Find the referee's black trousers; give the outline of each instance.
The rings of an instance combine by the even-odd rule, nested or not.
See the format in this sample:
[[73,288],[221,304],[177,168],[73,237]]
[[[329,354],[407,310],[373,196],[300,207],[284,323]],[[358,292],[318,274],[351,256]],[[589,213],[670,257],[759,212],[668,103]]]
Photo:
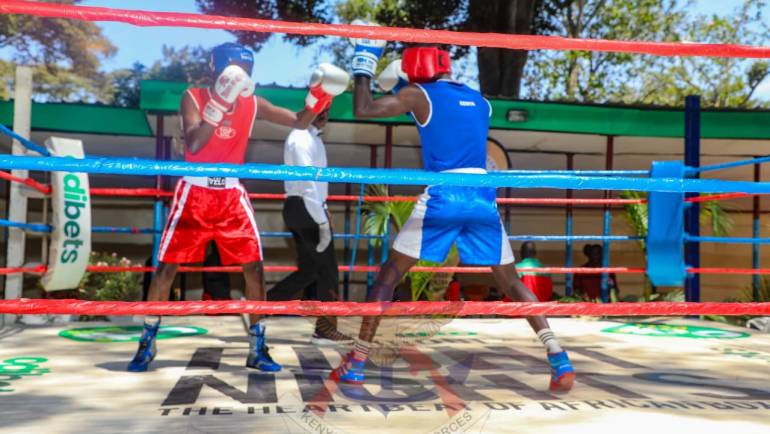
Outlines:
[[325,250],[320,253],[316,251],[320,236],[319,226],[309,214],[301,197],[291,196],[284,201],[283,216],[286,225],[291,232],[296,246],[298,270],[294,272],[275,285],[267,294],[267,299],[271,301],[284,301],[302,299],[316,299],[322,301],[338,301],[338,267],[334,247],[333,234],[331,241]]

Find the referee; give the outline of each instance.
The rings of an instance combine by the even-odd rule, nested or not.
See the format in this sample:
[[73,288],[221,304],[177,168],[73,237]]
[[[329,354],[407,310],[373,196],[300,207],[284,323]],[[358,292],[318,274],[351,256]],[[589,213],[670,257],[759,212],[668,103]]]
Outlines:
[[[323,301],[338,301],[338,266],[335,253],[331,223],[326,204],[328,193],[328,184],[324,182],[302,181],[285,181],[286,199],[283,210],[283,217],[286,225],[291,232],[296,245],[298,270],[292,273],[269,290],[267,298],[272,301],[285,301],[305,298]],[[284,164],[292,166],[304,166],[327,167],[327,159],[325,147],[321,137],[329,117],[328,109],[319,114],[307,130],[293,129],[285,141]],[[319,345],[332,345],[338,343],[348,343],[352,340],[337,330],[337,317],[318,317],[312,339],[313,343]]]

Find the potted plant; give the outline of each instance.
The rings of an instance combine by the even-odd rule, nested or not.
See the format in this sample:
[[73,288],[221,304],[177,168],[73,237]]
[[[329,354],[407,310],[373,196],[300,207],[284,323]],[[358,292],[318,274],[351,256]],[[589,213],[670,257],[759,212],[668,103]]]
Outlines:
[[[699,217],[701,225],[709,225],[714,236],[727,236],[732,229],[733,225],[733,221],[718,201],[707,201],[700,204],[700,215]],[[646,203],[624,204],[624,216],[627,222],[636,236],[643,237],[638,242],[646,256],[646,249],[645,238],[648,232],[648,207]],[[620,197],[624,199],[647,199],[647,194],[635,191],[625,191],[620,193]],[[647,301],[653,301],[653,289],[645,275],[644,295],[643,299]]]
[[[138,301],[141,297],[141,274],[129,272],[86,272],[79,285],[80,297],[86,300],[105,301]],[[89,261],[89,265],[104,266],[114,266],[129,267],[134,265],[131,260],[125,257],[119,257],[116,253],[92,252]],[[112,321],[121,321],[123,317],[107,317]]]

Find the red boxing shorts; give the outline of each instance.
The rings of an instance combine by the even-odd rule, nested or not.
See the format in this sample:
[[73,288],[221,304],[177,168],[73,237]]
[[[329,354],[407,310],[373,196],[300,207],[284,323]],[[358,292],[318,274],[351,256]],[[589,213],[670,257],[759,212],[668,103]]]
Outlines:
[[223,265],[242,264],[262,260],[261,243],[252,205],[244,188],[236,178],[204,177],[183,177],[177,184],[170,213],[162,236],[158,253],[158,261],[169,263],[182,263],[203,262],[206,245],[212,240],[216,242]]

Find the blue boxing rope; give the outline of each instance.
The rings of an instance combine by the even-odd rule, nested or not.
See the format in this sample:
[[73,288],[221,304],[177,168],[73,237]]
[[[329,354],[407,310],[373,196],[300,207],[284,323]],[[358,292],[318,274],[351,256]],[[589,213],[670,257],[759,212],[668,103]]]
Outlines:
[[761,238],[739,237],[724,237],[702,236],[693,236],[685,235],[685,241],[689,242],[704,243],[736,244],[746,244],[765,245],[770,244],[770,238]]
[[[634,241],[643,240],[645,237],[633,236],[575,235],[571,236],[549,235],[513,235],[507,237],[511,241],[524,241],[561,242],[568,240],[577,241]],[[91,233],[98,233],[154,234],[159,234],[163,231],[152,228],[145,228],[114,226],[93,226]],[[36,223],[24,223],[0,219],[0,227],[14,227],[33,232],[51,233],[52,229],[51,225]],[[383,239],[383,235],[372,235],[360,233],[360,221],[356,220],[357,233],[335,233],[334,238],[358,240],[363,239],[368,240]],[[288,232],[279,232],[267,231],[259,233],[261,237],[270,238],[291,238],[292,234]],[[704,237],[704,241],[723,242],[727,243],[734,239],[736,243],[747,243],[742,238],[724,238]],[[762,244],[770,243],[770,239],[758,239]]]
[[689,167],[686,172],[689,177],[695,174],[718,170],[720,170],[738,167],[750,165],[761,164],[770,162],[770,156],[761,157],[752,159],[709,165],[698,167]]
[[645,239],[645,237],[637,236],[607,235],[570,235],[566,236],[556,235],[513,235],[508,237],[509,241],[530,241],[553,242],[576,241],[611,241],[615,242],[620,241],[640,241]]
[[39,153],[47,157],[51,155],[49,151],[45,148],[21,136],[12,130],[0,124],[0,133],[4,134],[20,142],[24,146],[28,149]]
[[[91,232],[94,233],[110,233],[141,234],[159,234],[163,231],[152,228],[123,227],[121,226],[93,226]],[[19,228],[31,232],[48,233],[52,232],[52,225],[37,223],[23,223],[4,219],[0,219],[0,227],[8,227]],[[339,233],[341,234],[334,234],[334,238],[351,239],[381,239],[382,237],[378,235]],[[292,238],[291,232],[260,232],[260,237],[271,238]]]
[[564,175],[587,176],[649,176],[649,170],[501,170],[492,172],[493,173],[497,173],[523,176],[552,175]]
[[475,187],[541,188],[591,190],[627,190],[669,192],[674,193],[689,192],[770,194],[770,183],[705,179],[600,177],[557,175],[520,176],[501,173],[478,174],[440,173],[403,169],[323,168],[261,164],[210,164],[138,159],[42,157],[3,155],[0,159],[0,168],[91,173],[120,175],[213,176],[228,176],[249,179],[258,179],[280,181],[311,181],[370,184],[382,183],[394,185],[445,185]]
[[35,223],[25,223],[12,221],[4,219],[0,219],[0,226],[5,227],[17,228],[31,232],[50,233],[52,229],[50,225]]

